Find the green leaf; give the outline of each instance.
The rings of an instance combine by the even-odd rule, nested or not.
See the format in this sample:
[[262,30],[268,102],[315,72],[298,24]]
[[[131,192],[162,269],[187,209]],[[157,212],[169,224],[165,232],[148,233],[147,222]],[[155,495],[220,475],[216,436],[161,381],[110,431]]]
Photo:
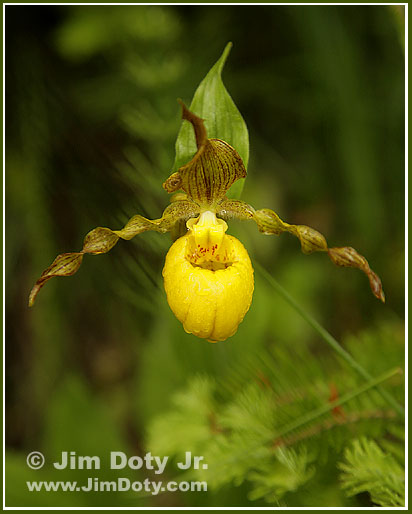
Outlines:
[[[228,43],[219,59],[200,84],[196,91],[189,109],[203,119],[206,127],[208,137],[220,139],[228,143],[238,151],[247,170],[249,155],[249,138],[246,124],[231,97],[227,91],[222,81],[221,74],[228,55],[233,43]],[[175,171],[190,161],[197,151],[196,143],[193,129],[190,123],[183,122],[176,141],[176,157],[173,169]],[[244,179],[240,179],[228,190],[228,198],[239,198],[243,189]]]

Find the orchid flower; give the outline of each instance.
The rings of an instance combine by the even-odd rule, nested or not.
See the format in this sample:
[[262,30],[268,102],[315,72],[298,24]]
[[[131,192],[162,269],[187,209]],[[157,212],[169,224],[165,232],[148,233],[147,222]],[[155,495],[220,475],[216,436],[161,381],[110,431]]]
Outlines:
[[373,294],[384,303],[385,299],[380,279],[370,268],[366,259],[351,247],[341,247],[329,248],[323,235],[314,229],[304,225],[294,225],[283,222],[274,211],[266,208],[257,210],[245,202],[227,198],[226,193],[234,182],[246,176],[246,170],[241,158],[234,148],[221,139],[208,139],[204,121],[182,104],[182,119],[190,122],[194,129],[197,151],[193,158],[169,177],[162,186],[172,195],[170,204],[159,219],[150,220],[138,215],[133,216],[121,230],[99,227],[86,234],[81,252],[60,254],[36,282],[30,294],[29,305],[32,306],[39,291],[49,279],[59,276],[70,276],[77,272],[85,254],[97,255],[108,252],[120,239],[129,240],[140,233],[150,230],[162,233],[172,232],[177,223],[185,223],[188,231],[173,243],[167,254],[163,270],[164,284],[169,306],[186,331],[211,342],[223,341],[234,335],[251,305],[254,287],[253,268],[248,253],[240,241],[226,233],[228,226],[226,221],[233,218],[255,221],[260,232],[266,235],[279,235],[285,231],[299,238],[303,253],[308,254],[318,251],[327,253],[332,262],[339,266],[358,268],[367,275]]

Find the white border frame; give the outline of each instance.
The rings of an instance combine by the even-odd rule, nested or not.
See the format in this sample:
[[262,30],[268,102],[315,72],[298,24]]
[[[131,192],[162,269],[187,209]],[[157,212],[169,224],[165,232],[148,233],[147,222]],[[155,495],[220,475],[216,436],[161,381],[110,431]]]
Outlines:
[[35,3],[23,2],[21,3],[3,3],[3,502],[2,507],[4,511],[11,510],[23,511],[36,510],[42,511],[79,510],[113,511],[128,510],[159,511],[228,510],[238,511],[249,510],[289,510],[293,511],[308,510],[324,511],[343,510],[408,510],[408,380],[406,380],[405,391],[406,419],[405,423],[406,439],[405,485],[406,489],[405,502],[405,507],[315,507],[179,507],[6,507],[5,501],[5,374],[5,244],[5,128],[5,64],[6,54],[5,50],[6,6],[71,6],[75,5],[82,6],[86,5],[91,6],[111,5],[116,6],[140,6],[144,5],[179,6],[292,6],[374,6],[395,5],[404,6],[405,10],[405,374],[408,379],[408,242],[408,3],[393,3],[389,2],[361,3],[352,2],[344,3],[323,3],[319,2],[301,3],[232,3],[228,2],[216,3],[108,3],[95,3],[90,2],[84,3],[69,2],[55,3]]

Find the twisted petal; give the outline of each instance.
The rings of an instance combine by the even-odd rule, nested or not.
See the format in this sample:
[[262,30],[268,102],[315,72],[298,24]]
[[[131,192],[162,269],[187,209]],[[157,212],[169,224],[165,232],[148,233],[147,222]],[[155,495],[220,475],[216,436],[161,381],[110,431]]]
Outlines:
[[357,268],[364,272],[368,277],[371,289],[376,298],[385,303],[385,297],[380,279],[376,273],[372,271],[365,257],[361,256],[353,247],[346,247],[328,248],[326,240],[324,236],[313,228],[303,225],[292,225],[282,221],[280,217],[273,211],[269,209],[256,210],[252,207],[244,202],[235,200],[224,200],[219,206],[217,215],[225,219],[235,218],[242,219],[252,219],[257,223],[259,231],[267,235],[279,235],[284,232],[288,232],[299,238],[303,253],[308,254],[318,251],[327,252],[333,263],[339,266]]
[[38,293],[45,283],[51,278],[57,276],[72,276],[79,268],[83,258],[82,251],[77,253],[66,253],[58,255],[51,265],[44,271],[32,289],[29,298],[29,306],[32,306]]
[[154,220],[150,220],[138,215],[131,218],[122,230],[112,230],[108,228],[98,227],[89,232],[84,239],[82,250],[80,252],[66,253],[58,255],[51,265],[44,271],[32,289],[29,298],[29,306],[33,305],[37,295],[40,290],[47,281],[54,277],[61,276],[70,276],[77,272],[82,262],[83,254],[90,254],[95,255],[105,253],[112,249],[120,239],[129,240],[140,233],[151,230],[163,233],[171,231],[177,222],[186,220],[199,215],[199,208],[195,203],[189,200],[176,200],[165,209],[161,218]]
[[339,266],[360,268],[368,277],[371,289],[374,295],[383,302],[385,302],[385,296],[383,290],[381,281],[378,275],[370,269],[369,265],[365,257],[361,255],[352,247],[338,247],[334,248],[328,249],[329,256],[334,263]]

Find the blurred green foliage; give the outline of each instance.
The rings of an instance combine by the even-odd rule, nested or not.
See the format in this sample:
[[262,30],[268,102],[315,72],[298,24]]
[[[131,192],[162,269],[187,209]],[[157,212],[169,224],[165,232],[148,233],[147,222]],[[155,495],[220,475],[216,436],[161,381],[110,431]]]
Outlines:
[[[163,235],[148,233],[117,245],[108,255],[87,258],[77,276],[50,282],[31,311],[27,308],[28,293],[36,278],[58,253],[79,249],[84,235],[97,225],[119,228],[135,213],[156,219],[169,200],[161,185],[173,169],[175,140],[180,126],[178,96],[188,104],[198,84],[229,40],[235,44],[224,72],[224,82],[249,128],[251,154],[243,197],[257,208],[270,207],[291,223],[304,223],[320,230],[332,246],[351,245],[358,249],[381,277],[388,302],[383,307],[371,296],[365,276],[355,271],[335,268],[323,255],[303,256],[295,238],[261,236],[254,225],[231,223],[229,229],[296,299],[338,338],[344,338],[351,352],[373,375],[402,363],[404,294],[404,59],[402,43],[402,13],[383,6],[6,6],[6,392],[7,426],[6,505],[177,505],[268,505],[263,497],[276,506],[268,474],[255,469],[255,481],[263,494],[251,494],[247,481],[238,487],[228,479],[220,489],[204,493],[172,493],[145,498],[125,494],[28,493],[24,480],[79,480],[78,471],[52,472],[50,465],[62,449],[104,456],[112,449],[142,455],[148,450],[148,435],[173,406],[171,398],[188,391],[189,400],[200,373],[208,383],[219,383],[222,391],[244,384],[245,394],[254,394],[255,368],[248,365],[250,356],[269,350],[290,356],[278,362],[279,373],[290,381],[305,378],[305,358],[310,370],[317,366],[319,390],[327,395],[329,361],[338,363],[321,341],[273,291],[257,273],[253,305],[235,337],[215,346],[186,334],[167,306],[161,282],[161,269],[170,241]],[[337,461],[343,454],[327,459],[313,477],[302,468],[295,493],[287,493],[287,505],[371,505],[367,494],[347,499],[339,488]],[[42,471],[30,471],[24,458],[32,450],[44,451],[47,462]],[[230,415],[229,426],[243,422],[233,409],[240,392],[222,399]],[[346,368],[345,380],[337,384],[340,394],[360,383]],[[378,434],[388,446],[393,439],[385,424]],[[208,405],[202,396],[197,396],[199,417]],[[187,437],[173,425],[169,439]],[[144,472],[133,472],[134,480],[144,479]],[[107,467],[98,476],[112,478]],[[355,427],[353,438],[365,433]],[[310,486],[298,488],[306,479]]]

